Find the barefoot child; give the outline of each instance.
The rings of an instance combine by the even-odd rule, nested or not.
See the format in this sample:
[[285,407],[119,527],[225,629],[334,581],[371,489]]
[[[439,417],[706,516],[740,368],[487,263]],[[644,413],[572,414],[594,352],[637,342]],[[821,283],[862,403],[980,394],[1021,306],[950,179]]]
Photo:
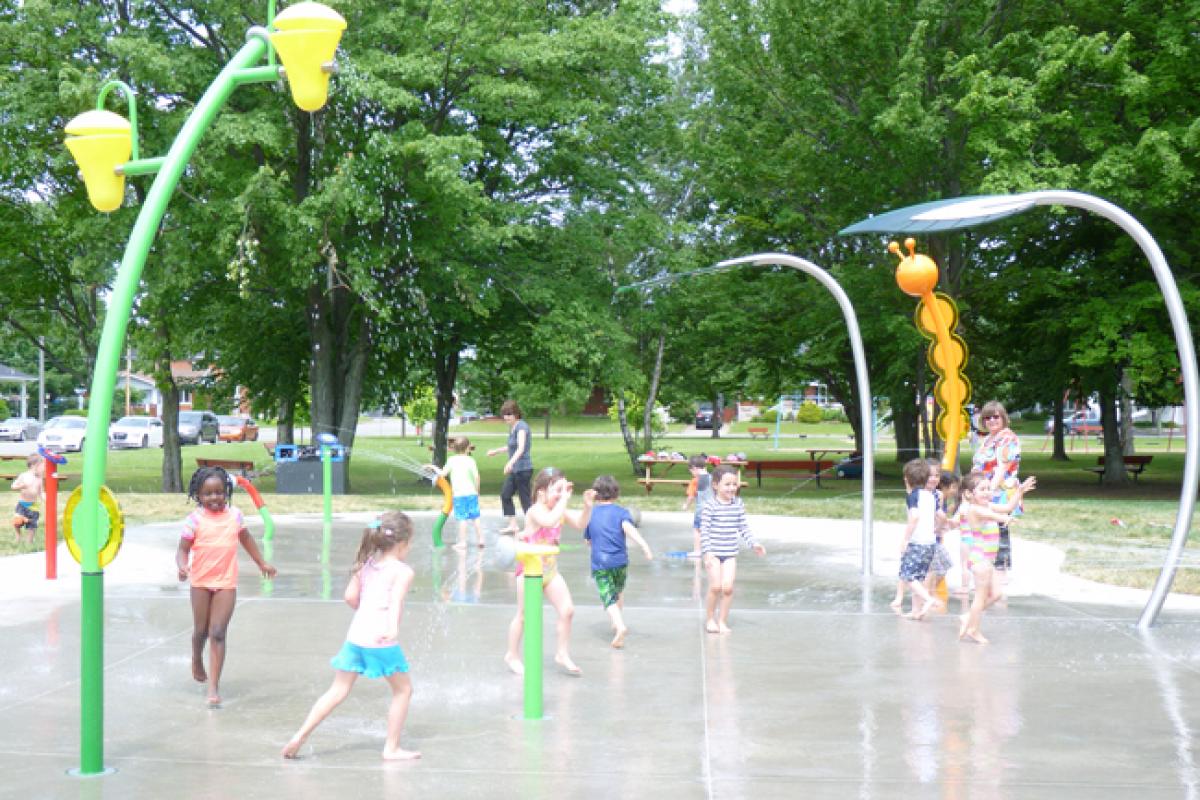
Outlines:
[[[192,640],[192,675],[197,682],[208,682],[207,704],[214,709],[220,706],[219,683],[225,657],[227,629],[236,605],[238,572],[237,549],[239,542],[253,560],[264,577],[275,577],[277,568],[264,561],[244,522],[241,512],[229,504],[234,482],[221,467],[202,467],[193,474],[187,495],[200,506],[186,518],[176,554],[179,581],[191,579],[190,595],[194,625]],[[203,652],[206,641],[210,644],[208,672],[204,668]]]
[[693,548],[689,556],[700,557],[700,511],[712,496],[712,481],[707,469],[707,456],[703,454],[692,455],[688,460],[688,467],[693,479],[688,486],[686,499],[683,505],[683,511],[694,506],[693,527]]
[[739,543],[744,543],[760,556],[765,555],[765,548],[756,542],[750,532],[743,503],[738,494],[740,484],[737,470],[728,466],[718,466],[711,475],[715,494],[702,508],[700,521],[701,557],[708,576],[709,586],[706,598],[706,615],[705,630],[710,633],[729,633],[731,629],[728,623],[736,576]]
[[[934,518],[936,527],[936,512],[938,500],[937,489],[939,483],[941,471],[940,463],[935,459],[925,459],[924,463],[928,466],[928,477],[920,486],[910,485],[908,473],[905,473],[905,488],[907,516],[909,523],[912,524],[914,511],[917,507],[920,496],[916,490],[922,487],[933,494],[935,506]],[[909,582],[903,578],[898,578],[896,593],[894,599],[889,605],[898,614],[902,613],[903,602],[906,588]],[[902,565],[910,531],[906,530],[900,549]],[[932,590],[927,584],[926,589],[932,595]],[[916,459],[908,463],[912,464],[922,459]],[[913,611],[917,611],[914,603]]]
[[[518,543],[558,545],[564,520],[582,531],[589,523],[595,493],[589,489],[584,494],[584,508],[580,511],[568,511],[567,505],[573,495],[573,484],[567,481],[562,472],[551,466],[540,471],[533,483],[533,502],[526,513],[524,531],[518,535]],[[556,556],[546,556],[544,560],[543,587],[544,594],[558,613],[555,662],[569,674],[579,676],[582,670],[570,659],[569,642],[574,609],[570,591],[557,567]],[[523,632],[524,580],[518,580],[517,612],[510,624],[504,661],[515,674],[524,675],[524,668],[520,657],[521,639]],[[523,566],[519,561],[516,574],[519,579],[523,576]]]
[[611,644],[612,648],[623,648],[627,630],[623,617],[623,593],[626,582],[628,559],[626,537],[633,539],[641,548],[646,560],[652,559],[652,552],[638,531],[628,510],[615,502],[619,494],[619,485],[612,475],[603,475],[596,478],[593,485],[596,501],[583,536],[590,546],[592,575],[615,634]]
[[936,594],[939,582],[943,580],[953,566],[950,552],[945,543],[948,535],[957,530],[958,496],[960,479],[955,472],[942,472],[939,467],[940,476],[935,494],[936,507],[935,528],[936,546],[933,560],[925,583],[927,591],[932,595]]
[[12,489],[18,493],[18,501],[12,518],[16,542],[21,543],[23,530],[26,542],[31,544],[37,529],[40,516],[39,508],[44,496],[44,460],[38,453],[31,453],[26,457],[27,469],[18,475],[12,484]]
[[[909,491],[906,502],[908,507],[908,521],[902,542],[899,580],[901,584],[907,584],[913,595],[912,608],[909,617],[918,620],[924,618],[931,609],[941,606],[941,602],[927,591],[924,585],[936,548],[935,528],[936,512],[936,501],[933,493],[929,488],[931,468],[928,462],[922,459],[914,459],[905,464],[903,472],[906,487]],[[894,603],[893,608],[899,613],[900,609]],[[922,604],[918,608],[918,598]]]
[[454,453],[447,461],[444,468],[438,469],[438,474],[449,479],[452,491],[454,516],[459,520],[457,541],[454,547],[458,550],[465,550],[468,539],[468,522],[473,522],[478,547],[483,548],[485,544],[481,528],[479,502],[480,476],[475,460],[468,454],[471,446],[469,439],[464,436],[456,436],[450,442],[450,446]]
[[360,674],[370,678],[381,677],[387,681],[392,695],[387,717],[387,734],[382,756],[388,760],[418,759],[421,753],[402,749],[400,741],[412,694],[409,666],[398,642],[398,632],[403,613],[404,599],[413,582],[415,572],[404,561],[411,545],[412,523],[401,511],[386,512],[365,531],[351,572],[352,576],[344,594],[344,600],[355,612],[342,647],[331,663],[335,670],[334,680],[329,689],[317,699],[301,727],[282,750],[283,758],[296,758],[301,747],[313,731],[349,694]]
[[969,612],[960,616],[959,638],[985,645],[988,641],[979,631],[983,611],[1003,597],[1001,586],[995,578],[994,564],[1000,545],[1000,526],[1011,523],[1011,512],[1020,504],[1024,494],[1036,488],[1036,478],[1030,477],[1017,486],[1006,503],[992,503],[991,483],[983,473],[973,471],[962,480],[963,510],[961,523],[963,546],[968,552],[968,563],[975,580],[975,594]]

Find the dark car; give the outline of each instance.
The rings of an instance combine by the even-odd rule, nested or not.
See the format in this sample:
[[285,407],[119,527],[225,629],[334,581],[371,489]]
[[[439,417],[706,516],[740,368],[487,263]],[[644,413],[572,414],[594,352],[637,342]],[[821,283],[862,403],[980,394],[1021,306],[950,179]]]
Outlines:
[[714,415],[713,406],[708,403],[701,403],[698,408],[695,416],[694,427],[697,429],[712,429],[714,424]]
[[203,441],[217,443],[219,436],[219,424],[216,415],[208,411],[181,411],[179,414],[178,431],[181,444],[198,444]]

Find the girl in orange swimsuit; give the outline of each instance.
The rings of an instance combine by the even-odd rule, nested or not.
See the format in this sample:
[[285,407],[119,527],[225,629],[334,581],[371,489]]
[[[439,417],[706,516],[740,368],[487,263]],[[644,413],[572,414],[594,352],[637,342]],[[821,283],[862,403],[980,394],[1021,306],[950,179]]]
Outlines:
[[990,482],[981,472],[972,472],[962,480],[962,540],[968,564],[974,577],[975,593],[969,612],[960,616],[959,638],[985,645],[988,640],[980,634],[979,627],[983,611],[1002,597],[1001,586],[994,579],[994,564],[999,547],[999,526],[1011,522],[1011,512],[1020,504],[1025,493],[1036,488],[1036,478],[1030,477],[1019,486],[1005,504],[993,503]]
[[[585,529],[589,521],[595,494],[591,488],[583,493],[584,508],[579,511],[568,510],[567,505],[573,495],[573,486],[559,470],[549,466],[536,475],[533,486],[534,502],[525,514],[525,530],[517,536],[520,543],[558,545],[564,521],[581,530]],[[555,556],[548,556],[544,558],[543,591],[558,614],[555,662],[571,675],[578,675],[582,672],[569,656],[569,640],[574,609],[570,591],[558,570]],[[523,610],[524,580],[518,580],[517,612],[510,624],[505,662],[515,674],[523,674],[524,668],[520,653],[524,625]],[[523,568],[518,561],[517,576],[522,577]]]

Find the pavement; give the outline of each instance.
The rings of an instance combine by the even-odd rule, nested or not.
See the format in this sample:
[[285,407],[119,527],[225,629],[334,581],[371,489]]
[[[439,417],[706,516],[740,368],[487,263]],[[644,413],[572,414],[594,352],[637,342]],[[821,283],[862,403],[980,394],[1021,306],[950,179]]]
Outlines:
[[958,643],[954,616],[963,601],[952,597],[950,611],[917,623],[891,613],[899,525],[876,524],[877,578],[858,575],[858,522],[754,516],[751,522],[768,555],[740,557],[731,634],[705,634],[700,606],[703,585],[694,560],[665,555],[691,548],[688,515],[646,512],[640,527],[657,554],[650,563],[633,553],[624,614],[632,630],[624,650],[613,650],[605,614],[587,574],[587,550],[573,534],[559,563],[577,604],[570,650],[584,672],[576,678],[553,669],[554,611],[546,607],[545,719],[522,720],[523,683],[502,664],[506,628],[515,608],[515,583],[493,547],[461,553],[429,547],[430,515],[414,515],[419,531],[410,560],[418,575],[400,632],[416,690],[402,745],[423,752],[421,761],[388,764],[380,760],[388,695],[383,682],[364,680],[305,745],[297,762],[277,754],[333,675],[327,662],[340,645],[352,612],[339,600],[367,515],[338,515],[324,563],[320,516],[299,515],[278,519],[273,559],[281,575],[265,584],[244,557],[238,607],[230,626],[222,708],[210,711],[189,670],[190,606],[172,566],[178,524],[136,526],[106,573],[104,776],[73,777],[79,756],[79,570],[62,550],[58,581],[45,581],[40,553],[0,559],[0,798],[258,798],[400,797],[503,798],[1176,798],[1197,796],[1196,731],[1200,729],[1200,603],[1172,595],[1155,629],[1143,635],[1133,628],[1147,593],[1101,586],[1062,576],[1054,549],[1017,540],[1009,600],[985,615],[986,646]]

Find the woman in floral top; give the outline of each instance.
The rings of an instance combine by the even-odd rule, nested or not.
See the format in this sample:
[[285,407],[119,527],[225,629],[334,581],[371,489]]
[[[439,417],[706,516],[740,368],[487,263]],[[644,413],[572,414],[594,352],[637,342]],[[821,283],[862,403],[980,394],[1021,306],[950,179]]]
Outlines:
[[[985,438],[980,443],[973,454],[973,470],[981,472],[989,481],[994,503],[1005,503],[1009,488],[1019,485],[1020,449],[1019,437],[1009,428],[1009,418],[1003,405],[994,399],[984,405],[980,413],[980,418],[986,432]],[[1011,549],[1008,526],[1001,524],[999,549],[995,562],[995,569],[999,571],[1011,570]]]

